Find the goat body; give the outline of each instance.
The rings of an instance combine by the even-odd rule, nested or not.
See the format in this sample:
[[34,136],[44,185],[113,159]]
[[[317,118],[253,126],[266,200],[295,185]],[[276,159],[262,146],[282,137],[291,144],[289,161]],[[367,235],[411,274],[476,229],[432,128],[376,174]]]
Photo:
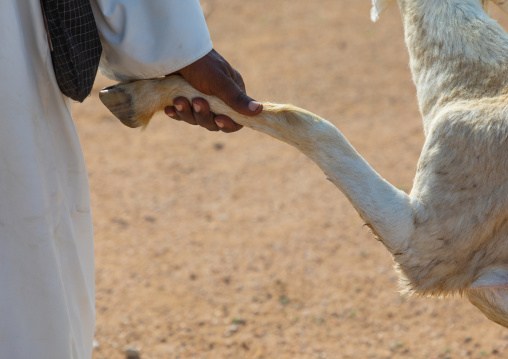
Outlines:
[[480,0],[399,0],[410,58],[410,65],[417,91],[426,139],[418,165],[413,188],[409,195],[397,189],[378,175],[331,123],[309,112],[290,105],[264,104],[264,111],[256,117],[247,117],[234,112],[219,99],[199,93],[179,76],[119,84],[103,90],[100,95],[104,104],[129,127],[146,126],[154,113],[170,105],[177,96],[204,98],[209,101],[213,112],[228,115],[240,124],[268,134],[295,147],[313,160],[350,201],[367,224],[392,254],[401,275],[401,282],[406,292],[434,296],[463,294],[491,320],[508,328],[508,37],[504,30],[485,13]]

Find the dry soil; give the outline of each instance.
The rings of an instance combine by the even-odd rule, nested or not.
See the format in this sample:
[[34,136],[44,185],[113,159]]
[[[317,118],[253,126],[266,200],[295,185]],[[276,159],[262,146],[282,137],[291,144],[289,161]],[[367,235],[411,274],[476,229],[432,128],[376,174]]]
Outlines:
[[[477,309],[461,298],[437,299],[402,297],[397,290],[397,279],[389,253],[375,240],[341,192],[331,184],[309,159],[285,144],[248,129],[230,135],[210,132],[157,115],[145,132],[126,128],[103,107],[97,96],[99,89],[114,82],[99,76],[91,98],[73,108],[88,167],[93,204],[96,248],[97,320],[94,359],[124,359],[127,346],[138,349],[142,359],[177,358],[508,358],[508,331],[486,319]],[[203,3],[215,48],[243,75],[250,95],[258,100],[296,104],[332,121],[381,175],[398,187],[409,192],[423,140],[422,126],[410,73],[398,8],[394,7],[376,24],[369,22],[370,0],[209,0]],[[508,24],[508,16],[493,12],[503,25]]]

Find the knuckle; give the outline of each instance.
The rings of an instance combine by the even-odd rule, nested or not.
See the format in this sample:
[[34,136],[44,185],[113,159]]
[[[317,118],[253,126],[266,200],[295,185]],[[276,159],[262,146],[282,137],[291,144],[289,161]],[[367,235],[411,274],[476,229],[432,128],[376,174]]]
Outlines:
[[209,131],[214,131],[212,132],[218,131],[218,130],[217,126],[213,126],[212,124],[208,123],[200,123],[199,125],[204,128],[208,130]]
[[192,125],[197,125],[198,123],[194,117],[190,116],[186,116],[182,119],[186,122]]
[[241,75],[238,71],[235,70],[235,75],[234,80],[237,85],[245,92],[246,89],[244,81]]
[[209,115],[211,116],[205,117],[197,117],[196,120],[199,125],[200,126],[210,131],[216,131],[218,130],[216,124],[215,126],[214,118],[212,114]]
[[245,103],[247,99],[247,97],[245,93],[241,92],[239,92],[234,99],[234,102],[239,105]]

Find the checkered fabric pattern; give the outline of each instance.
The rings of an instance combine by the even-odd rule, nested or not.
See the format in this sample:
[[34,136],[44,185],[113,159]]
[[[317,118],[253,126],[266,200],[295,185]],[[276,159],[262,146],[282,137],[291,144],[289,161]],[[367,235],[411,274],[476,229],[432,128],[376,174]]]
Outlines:
[[88,0],[41,0],[44,15],[51,49],[52,60],[57,82],[62,93],[75,100],[81,102],[90,94],[98,69],[102,48],[98,32],[93,15],[91,6]]

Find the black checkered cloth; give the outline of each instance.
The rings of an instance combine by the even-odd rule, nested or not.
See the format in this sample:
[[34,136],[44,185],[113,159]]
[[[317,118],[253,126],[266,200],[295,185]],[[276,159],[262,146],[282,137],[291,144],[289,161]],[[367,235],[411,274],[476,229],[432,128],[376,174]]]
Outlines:
[[102,50],[101,43],[89,0],[41,0],[43,12],[45,19],[51,51],[52,60],[57,82],[62,93],[77,101],[82,102],[90,93],[96,76]]

